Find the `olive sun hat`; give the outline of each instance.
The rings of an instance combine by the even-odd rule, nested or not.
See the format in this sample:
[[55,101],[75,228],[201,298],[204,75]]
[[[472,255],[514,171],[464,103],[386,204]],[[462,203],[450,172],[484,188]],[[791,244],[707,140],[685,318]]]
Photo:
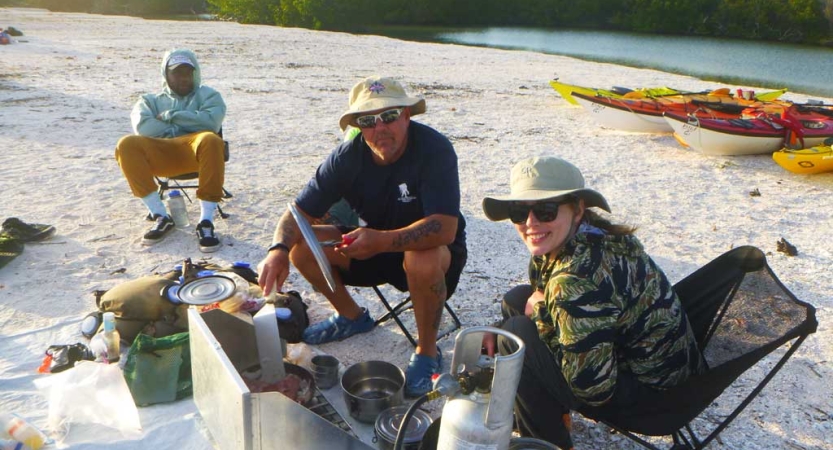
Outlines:
[[586,207],[598,207],[610,213],[610,208],[604,197],[596,191],[585,187],[585,181],[579,169],[572,164],[562,159],[554,157],[535,157],[520,161],[513,166],[510,177],[510,195],[484,198],[482,205],[485,215],[494,222],[509,218],[508,207],[511,202],[526,201],[537,201],[563,198],[569,196],[574,196],[584,199]]

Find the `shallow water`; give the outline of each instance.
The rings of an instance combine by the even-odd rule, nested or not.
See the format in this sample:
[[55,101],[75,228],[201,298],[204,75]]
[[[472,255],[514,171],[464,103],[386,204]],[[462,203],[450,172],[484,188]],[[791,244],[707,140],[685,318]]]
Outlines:
[[379,34],[400,39],[524,50],[577,57],[583,59],[615,63],[629,66],[649,68],[732,84],[764,87],[774,89],[786,87],[792,92],[829,97],[833,97],[830,75],[833,71],[833,48],[767,42],[696,37],[664,36],[617,32],[497,27],[477,29],[460,29],[387,27],[372,30],[373,34]]

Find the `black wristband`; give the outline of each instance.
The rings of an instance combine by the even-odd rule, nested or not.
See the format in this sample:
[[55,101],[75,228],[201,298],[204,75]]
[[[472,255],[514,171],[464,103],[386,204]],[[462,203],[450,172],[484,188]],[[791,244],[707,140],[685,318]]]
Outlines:
[[267,254],[271,252],[272,250],[281,249],[285,250],[288,254],[290,252],[290,248],[286,245],[282,243],[278,242],[279,243],[272,244],[267,250]]

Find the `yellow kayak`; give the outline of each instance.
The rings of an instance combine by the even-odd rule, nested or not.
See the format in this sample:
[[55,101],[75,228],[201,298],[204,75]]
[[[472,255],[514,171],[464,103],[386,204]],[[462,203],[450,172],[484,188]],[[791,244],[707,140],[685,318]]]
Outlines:
[[[588,96],[600,96],[614,98],[626,98],[630,99],[641,98],[652,98],[665,97],[683,94],[694,94],[691,92],[682,91],[666,87],[642,88],[633,89],[623,88],[614,88],[611,90],[574,85],[561,82],[557,79],[549,80],[549,83],[556,92],[569,103],[578,106],[579,102],[572,96],[573,91]],[[785,93],[788,89],[780,89],[773,91],[763,92],[755,95],[755,99],[759,101],[771,101],[776,99]],[[707,94],[712,95],[733,96],[729,88],[721,88],[711,91],[706,91],[695,94]]]
[[563,98],[571,104],[579,106],[579,104],[572,95],[573,92],[577,92],[582,94],[591,96],[600,95],[617,98],[621,97],[622,94],[609,90],[591,88],[574,85],[563,83],[555,79],[549,81],[550,84],[559,94]]
[[785,169],[791,172],[801,174],[815,174],[833,171],[833,148],[830,146],[817,146],[810,148],[797,150],[783,149],[773,153],[773,158],[775,162]]

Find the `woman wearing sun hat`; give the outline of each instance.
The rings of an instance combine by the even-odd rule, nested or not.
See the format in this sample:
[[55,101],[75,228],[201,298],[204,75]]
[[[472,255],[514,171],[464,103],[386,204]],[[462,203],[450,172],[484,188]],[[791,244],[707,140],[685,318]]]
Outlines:
[[[516,286],[505,295],[502,306],[503,328],[524,340],[526,347],[523,370],[517,393],[515,409],[522,435],[546,440],[565,449],[572,447],[569,429],[569,412],[574,409],[589,417],[601,420],[632,414],[646,397],[660,395],[662,390],[682,382],[700,370],[702,359],[680,302],[666,276],[647,254],[629,226],[613,224],[589,208],[598,208],[610,212],[609,202],[598,192],[586,187],[581,171],[570,163],[556,157],[535,157],[518,162],[511,170],[509,195],[484,198],[483,205],[484,214],[492,221],[510,219],[530,252],[529,285]],[[510,340],[498,339],[497,351],[504,354],[512,353]],[[490,334],[484,338],[484,346],[491,355],[495,350],[495,338]]]

